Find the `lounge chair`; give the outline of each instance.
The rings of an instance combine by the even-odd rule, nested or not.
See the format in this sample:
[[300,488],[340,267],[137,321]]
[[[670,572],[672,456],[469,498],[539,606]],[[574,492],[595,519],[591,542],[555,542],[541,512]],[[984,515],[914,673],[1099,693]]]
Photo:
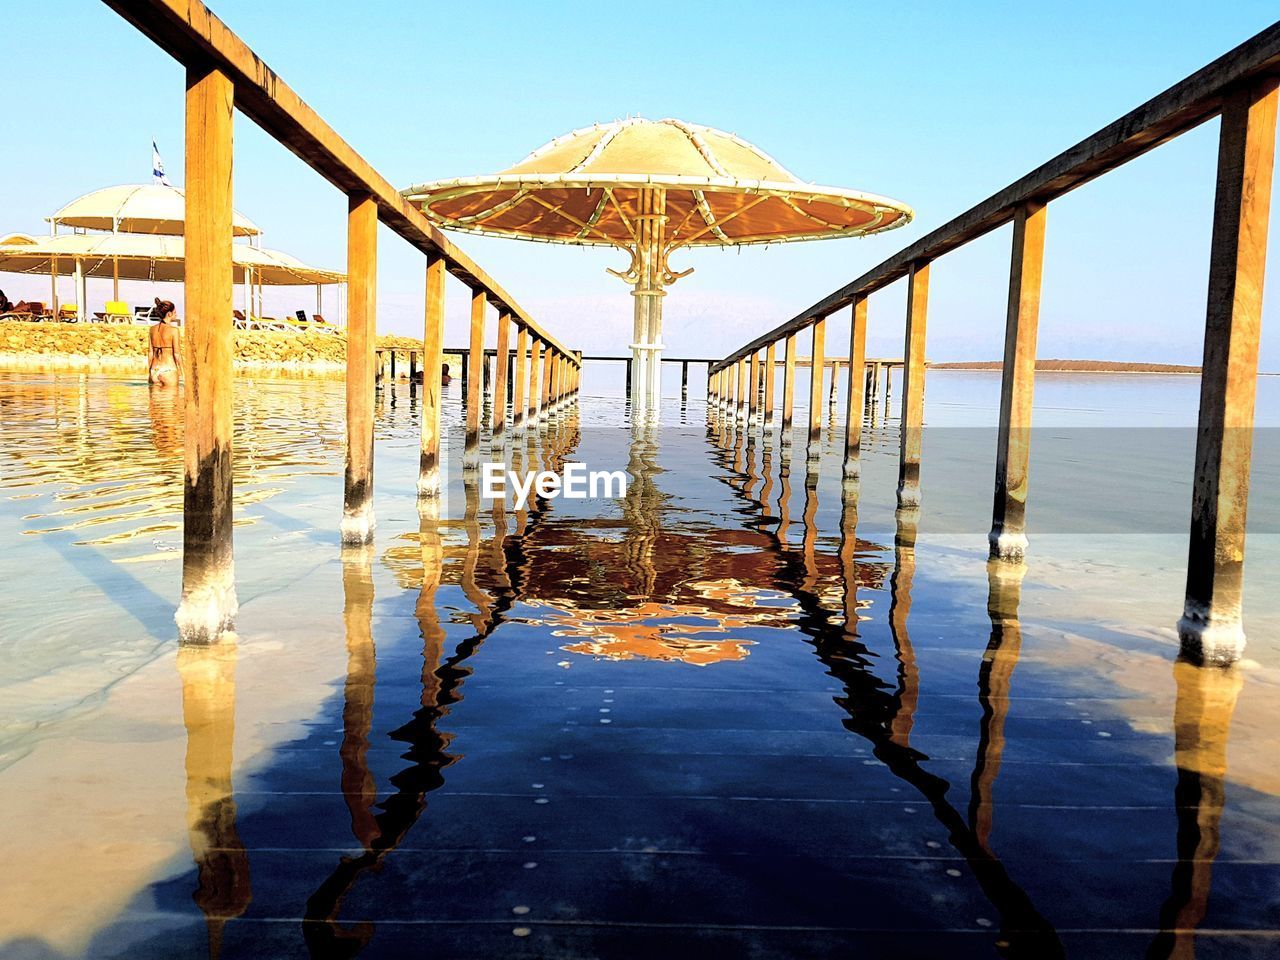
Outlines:
[[73,323],[79,322],[79,313],[77,304],[63,304],[59,306],[57,317],[58,321],[62,322]]
[[15,305],[15,309],[0,315],[0,320],[5,320],[29,322],[35,322],[45,319],[48,314],[47,306],[42,302],[30,301],[23,301]]
[[129,323],[131,319],[130,309],[126,303],[119,301],[108,301],[105,305],[105,312],[99,315],[103,323]]
[[149,304],[134,307],[132,321],[136,324],[150,324],[154,319],[154,305]]

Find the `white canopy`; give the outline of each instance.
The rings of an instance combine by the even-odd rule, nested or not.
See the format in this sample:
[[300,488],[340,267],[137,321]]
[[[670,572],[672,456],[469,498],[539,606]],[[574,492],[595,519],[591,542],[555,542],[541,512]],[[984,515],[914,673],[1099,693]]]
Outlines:
[[[183,235],[185,222],[185,195],[183,189],[169,185],[152,183],[119,185],[96,190],[72,201],[47,218],[56,227],[60,225],[107,231],[142,234]],[[252,221],[237,211],[233,211],[233,236],[256,236],[262,232]]]

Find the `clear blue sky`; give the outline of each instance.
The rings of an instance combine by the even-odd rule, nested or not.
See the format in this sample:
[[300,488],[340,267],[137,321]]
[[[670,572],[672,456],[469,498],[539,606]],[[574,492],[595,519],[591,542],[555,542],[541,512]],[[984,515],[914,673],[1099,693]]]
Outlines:
[[[753,141],[804,179],[886,194],[914,205],[916,223],[882,237],[686,255],[678,265],[697,267],[666,299],[666,344],[674,353],[717,356],[775,324],[1263,28],[1278,14],[1274,2],[1012,3],[648,3],[638,23],[635,3],[445,5],[404,2],[214,0],[212,8],[395,185],[502,169],[552,137],[587,124],[631,114],[673,116],[726,129]],[[1215,121],[1055,203],[1050,211],[1040,356],[1198,362],[1201,348],[1217,125]],[[68,199],[99,186],[149,179],[151,137],[158,139],[172,182],[182,183],[183,85],[178,65],[96,0],[6,5],[6,49],[31,51],[30,99],[7,98],[0,231],[44,232],[43,217]],[[603,268],[622,266],[615,253],[463,236],[458,241],[554,332],[591,351],[620,352],[629,340],[631,297]],[[268,242],[316,264],[342,268],[345,258],[345,200],[244,117],[237,118],[236,205],[266,229]],[[928,353],[933,360],[1000,356],[1008,272],[1008,228],[940,261],[933,269]],[[379,324],[384,331],[418,333],[421,321],[422,257],[384,229],[381,242]],[[901,353],[902,284],[871,299],[870,353]],[[1262,368],[1280,370],[1280,333],[1276,329],[1279,227],[1273,229]],[[461,343],[466,293],[451,283],[449,340]],[[47,282],[4,277],[9,296],[47,294]],[[276,308],[314,305],[314,294],[268,300]],[[830,350],[844,353],[843,324],[832,323]]]

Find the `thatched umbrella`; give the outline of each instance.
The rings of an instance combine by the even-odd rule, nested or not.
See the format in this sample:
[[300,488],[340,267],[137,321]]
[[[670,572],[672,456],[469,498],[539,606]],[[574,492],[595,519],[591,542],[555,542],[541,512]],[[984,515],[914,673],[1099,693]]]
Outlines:
[[574,131],[541,147],[516,165],[496,175],[435,181],[408,188],[402,192],[441,227],[473,233],[561,243],[615,246],[629,253],[628,269],[611,272],[634,286],[634,402],[641,407],[656,406],[660,394],[661,302],[666,286],[693,270],[673,271],[668,257],[683,247],[744,245],[865,235],[903,225],[912,218],[912,209],[897,201],[849,189],[817,186],[803,182],[753,145],[733,135],[712,128],[670,119],[655,121],[631,118]]
[[[58,275],[59,262],[73,264],[82,320],[89,315],[85,305],[85,279],[95,277],[163,282],[181,282],[185,275],[185,246],[183,237],[154,234],[107,233],[103,234],[70,234],[41,238],[15,234],[0,240],[0,272]],[[281,251],[235,243],[232,247],[234,267],[245,277],[247,302],[250,278],[260,284],[274,286],[326,285],[345,283],[345,274],[310,266]]]

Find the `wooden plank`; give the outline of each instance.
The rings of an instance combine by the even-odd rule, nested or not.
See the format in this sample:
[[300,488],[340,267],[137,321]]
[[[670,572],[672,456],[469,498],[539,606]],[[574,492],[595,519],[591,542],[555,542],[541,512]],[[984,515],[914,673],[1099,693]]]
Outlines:
[[364,191],[376,204],[379,219],[397,234],[428,255],[439,254],[446,258],[449,272],[474,289],[481,288],[495,305],[519,318],[548,343],[563,349],[511,296],[404,197],[321,118],[266,63],[199,0],[103,0],[109,6],[179,62],[199,69],[217,68],[228,77],[234,88],[235,106],[309,166],[347,194]]
[[1043,203],[1027,203],[1015,216],[1003,363],[992,527],[989,536],[991,558],[1017,562],[1024,558],[1027,542],[1025,534],[1025,509],[1027,494],[1037,336],[1047,209]]
[[1277,80],[1273,78],[1234,93],[1224,108],[1220,136],[1192,506],[1185,607],[1178,628],[1185,656],[1196,661],[1224,663],[1238,659],[1244,648],[1242,613],[1246,523],[1251,463],[1260,330],[1277,123]]
[[[851,479],[860,476],[860,447],[866,399],[867,377],[865,368],[865,350],[868,315],[868,303],[866,297],[859,297],[852,303],[848,376],[848,392],[846,408],[846,430],[844,464],[844,477]],[[833,369],[833,380],[837,374]]]
[[348,237],[348,301],[346,390],[347,442],[343,516],[340,528],[343,544],[362,544],[372,541],[374,526],[372,495],[374,428],[375,380],[377,241],[377,207],[370,195],[358,193],[349,196]]
[[440,423],[443,393],[443,343],[445,316],[445,293],[446,263],[442,257],[436,255],[427,257],[423,361],[423,396],[418,487],[419,497],[436,498],[441,490],[440,463]]
[[1017,209],[1029,201],[1047,203],[1218,115],[1228,94],[1249,79],[1280,73],[1280,22],[1277,22],[1178,83],[1061,153],[796,315],[718,362],[725,365],[789,333],[801,330],[817,317],[826,316],[850,304],[856,295],[868,295],[907,275],[913,262],[929,262],[1011,221]]
[[497,339],[495,359],[495,384],[493,393],[492,416],[492,428],[495,435],[504,433],[506,422],[506,413],[510,359],[510,340],[511,318],[507,312],[501,311],[498,317]]
[[464,451],[475,451],[479,441],[482,411],[485,364],[484,334],[487,305],[487,297],[484,290],[475,288],[472,292],[469,332],[468,365],[466,433]]
[[821,432],[824,408],[823,399],[823,391],[825,368],[825,335],[826,323],[825,318],[816,321],[812,326],[811,378],[809,404],[809,421],[807,443],[807,457],[811,460],[819,459],[821,450]]
[[528,371],[529,332],[527,327],[521,324],[518,331],[517,339],[512,410],[513,427],[519,432],[524,426]]
[[213,643],[233,628],[237,605],[233,567],[232,382],[232,251],[231,247],[233,135],[232,85],[227,77],[215,70],[190,70],[186,79],[186,130],[185,134],[187,213],[185,292],[186,315],[182,348],[184,367],[184,475],[182,597],[175,618],[182,643]]
[[927,309],[929,264],[912,264],[909,281],[905,339],[899,477],[897,498],[899,507],[919,506],[919,477],[922,440]]

